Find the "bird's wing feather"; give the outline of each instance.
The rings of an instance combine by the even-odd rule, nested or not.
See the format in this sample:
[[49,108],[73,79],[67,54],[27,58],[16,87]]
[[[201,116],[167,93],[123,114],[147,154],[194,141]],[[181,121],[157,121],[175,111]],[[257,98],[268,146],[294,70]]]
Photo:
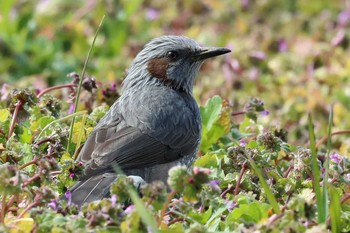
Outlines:
[[118,126],[113,126],[115,127],[97,129],[89,138],[81,152],[78,159],[84,162],[86,166],[85,175],[90,176],[111,170],[113,165],[117,165],[124,170],[131,168],[140,168],[156,164],[160,164],[174,160],[180,156],[180,149],[172,149],[168,146],[163,144],[159,141],[143,133],[139,129],[128,126],[117,130]]
[[94,176],[93,176],[81,181],[78,181],[75,185],[70,188],[70,191],[75,194],[71,196],[71,201],[76,204],[80,207],[83,203],[101,199],[107,197],[109,194],[109,190],[110,184],[116,180],[117,178],[117,174],[113,173],[106,173]]

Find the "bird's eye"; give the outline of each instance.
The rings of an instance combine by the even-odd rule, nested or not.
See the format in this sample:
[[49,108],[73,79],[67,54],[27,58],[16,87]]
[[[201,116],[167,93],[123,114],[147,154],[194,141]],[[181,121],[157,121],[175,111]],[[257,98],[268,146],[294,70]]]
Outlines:
[[169,59],[174,60],[178,57],[178,53],[174,51],[170,51],[166,53],[168,54],[166,55]]

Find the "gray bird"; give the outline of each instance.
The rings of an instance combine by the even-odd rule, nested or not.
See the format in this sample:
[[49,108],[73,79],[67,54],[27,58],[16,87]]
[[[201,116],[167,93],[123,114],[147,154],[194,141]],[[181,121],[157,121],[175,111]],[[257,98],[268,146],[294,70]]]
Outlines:
[[195,158],[200,143],[201,133],[201,120],[198,106],[192,94],[195,78],[203,62],[208,58],[227,53],[231,50],[224,48],[218,48],[202,47],[192,39],[182,36],[164,36],[151,40],[138,54],[132,63],[123,82],[121,97],[114,103],[106,114],[98,123],[84,145],[78,157],[85,167],[85,173],[71,189],[72,201],[80,206],[84,203],[99,199],[108,196],[110,185],[117,177],[112,166],[117,165],[125,174],[142,177],[146,182],[161,180],[165,182],[168,176],[168,170],[172,167],[179,164],[190,166]]

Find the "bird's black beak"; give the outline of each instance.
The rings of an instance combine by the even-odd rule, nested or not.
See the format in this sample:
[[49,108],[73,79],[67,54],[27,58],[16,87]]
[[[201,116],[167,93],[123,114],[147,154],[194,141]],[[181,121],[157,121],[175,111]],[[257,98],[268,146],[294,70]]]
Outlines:
[[231,52],[231,50],[226,48],[207,47],[206,47],[205,47],[193,55],[194,60],[197,61],[201,61],[206,59],[209,58],[225,54]]

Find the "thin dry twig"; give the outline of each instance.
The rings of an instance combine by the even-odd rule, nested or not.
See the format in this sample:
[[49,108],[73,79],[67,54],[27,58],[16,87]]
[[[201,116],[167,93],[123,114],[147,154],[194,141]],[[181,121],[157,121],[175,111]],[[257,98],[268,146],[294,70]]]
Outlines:
[[39,98],[48,92],[59,89],[68,88],[74,88],[75,86],[75,84],[71,83],[69,84],[67,84],[59,85],[47,88],[41,91],[37,96]]
[[[330,134],[331,136],[343,134],[349,134],[350,132],[350,130],[339,130],[341,131],[337,131],[333,132]],[[328,135],[327,135],[323,137],[316,143],[316,147],[318,147],[326,141],[327,141],[328,137]]]

